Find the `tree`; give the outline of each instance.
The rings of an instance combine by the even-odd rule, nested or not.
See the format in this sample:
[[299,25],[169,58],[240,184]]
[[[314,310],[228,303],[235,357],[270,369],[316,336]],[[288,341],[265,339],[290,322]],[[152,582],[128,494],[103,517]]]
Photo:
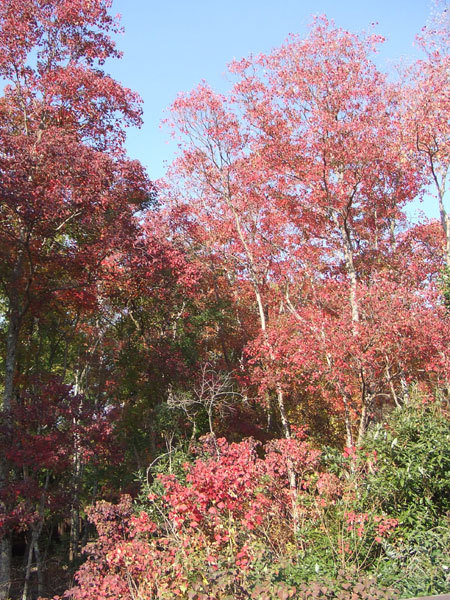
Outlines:
[[[320,295],[329,293],[339,300],[338,310],[349,334],[348,345],[361,346],[362,313],[361,300],[375,278],[378,268],[394,244],[395,223],[404,219],[402,207],[417,194],[421,181],[415,166],[409,164],[402,144],[398,93],[370,61],[370,54],[381,40],[380,36],[357,36],[336,28],[324,18],[316,19],[307,38],[291,37],[286,44],[268,56],[258,56],[233,63],[231,69],[238,79],[229,98],[215,94],[204,83],[191,93],[179,97],[173,107],[173,124],[186,141],[181,157],[174,163],[170,176],[172,183],[171,201],[183,214],[187,233],[204,248],[205,260],[214,260],[226,270],[239,296],[253,294],[259,325],[252,347],[259,381],[265,380],[265,392],[276,396],[284,434],[289,437],[289,395],[278,368],[277,353],[274,348],[279,316],[287,312],[296,317],[308,303],[321,337],[337,334],[330,344],[339,349],[341,327],[325,332]],[[344,412],[348,437],[351,441],[355,418],[363,435],[368,423],[372,394],[365,384],[364,365],[355,355],[353,362],[360,384],[355,388],[340,386],[340,403]],[[305,350],[304,363],[313,355],[301,342],[302,326],[300,322],[300,347]],[[183,182],[178,188],[174,183],[176,176]]]
[[450,267],[450,223],[445,201],[450,161],[449,146],[449,129],[448,116],[450,108],[449,97],[449,81],[450,55],[449,51],[450,19],[448,7],[442,7],[442,11],[437,13],[428,26],[424,27],[417,41],[427,57],[418,61],[407,73],[410,82],[403,87],[404,107],[404,126],[413,152],[427,180],[431,183],[437,194],[441,225],[444,236],[443,249],[446,266]]
[[[17,475],[2,493],[3,508],[1,522],[1,534],[11,531],[27,533],[28,544],[25,559],[26,563],[22,599],[27,600],[30,595],[32,574],[31,569],[34,554],[39,595],[44,596],[43,581],[44,575],[42,533],[49,533],[59,521],[72,518],[74,508],[78,508],[76,515],[79,519],[79,502],[84,490],[79,473],[75,467],[91,471],[107,462],[115,463],[118,455],[113,433],[114,412],[103,404],[91,405],[86,398],[74,394],[71,386],[62,384],[57,378],[49,376],[44,382],[41,374],[41,380],[30,378],[26,385],[22,385],[21,396],[14,405],[12,412],[14,430],[0,449]],[[91,490],[87,489],[87,494],[92,502]],[[73,526],[71,533],[78,528]]]
[[[2,251],[1,284],[7,301],[3,404],[2,411],[7,438],[14,434],[11,413],[14,404],[17,355],[24,318],[30,311],[38,312],[45,302],[70,294],[82,305],[96,297],[96,282],[108,266],[107,259],[131,239],[136,229],[135,213],[145,205],[149,196],[149,186],[141,166],[127,159],[123,150],[124,126],[140,124],[139,98],[100,70],[106,59],[119,56],[110,35],[117,31],[117,22],[108,14],[109,0],[82,1],[2,0],[0,4],[0,75],[7,82],[0,103],[1,174],[0,245]],[[1,544],[0,599],[9,596],[10,543],[8,535],[4,535]],[[1,461],[0,488],[7,487],[12,468],[8,461]]]

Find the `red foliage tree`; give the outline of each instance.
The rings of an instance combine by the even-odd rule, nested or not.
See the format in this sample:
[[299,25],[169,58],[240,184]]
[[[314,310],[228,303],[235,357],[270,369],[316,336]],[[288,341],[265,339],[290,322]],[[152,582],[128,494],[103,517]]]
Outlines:
[[406,72],[406,82],[402,89],[404,104],[404,110],[402,123],[412,154],[437,194],[441,225],[444,234],[443,249],[446,266],[450,267],[450,223],[445,200],[447,189],[450,160],[449,147],[449,130],[448,115],[450,110],[449,97],[449,81],[450,55],[449,51],[450,21],[448,8],[444,8],[442,12],[438,12],[428,26],[424,27],[418,39],[419,45],[425,54],[425,58],[421,59]]
[[43,570],[40,537],[44,528],[56,518],[64,519],[70,516],[75,497],[80,495],[79,480],[73,476],[73,464],[80,460],[85,468],[92,463],[97,465],[116,461],[115,446],[112,434],[113,413],[104,406],[91,406],[81,395],[75,395],[72,387],[50,378],[46,383],[32,381],[22,390],[13,407],[11,417],[14,427],[9,436],[2,435],[2,441],[6,439],[8,443],[1,448],[2,453],[17,475],[10,480],[8,486],[1,490],[1,535],[7,535],[11,532],[27,532],[29,540],[24,581],[24,597],[28,596],[31,577],[32,558],[34,553],[37,569],[39,594],[43,595]]
[[[148,200],[149,186],[141,166],[127,159],[123,151],[124,125],[139,125],[140,110],[138,97],[98,69],[108,58],[120,56],[109,34],[117,32],[117,22],[108,14],[109,0],[80,1],[4,0],[0,3],[0,75],[7,83],[0,103],[1,177],[0,244],[2,256],[1,283],[8,302],[3,410],[7,437],[13,435],[14,382],[22,324],[29,309],[37,311],[51,298],[73,292],[81,304],[95,296],[95,283],[106,267],[105,259],[134,236],[136,225],[133,215]],[[3,536],[0,557],[0,599],[8,597],[10,544],[7,536]],[[7,486],[11,464],[2,459],[0,487]]]
[[[179,97],[173,107],[173,125],[186,142],[181,156],[172,167],[168,196],[188,236],[204,249],[205,261],[212,261],[227,271],[238,301],[253,296],[258,318],[250,350],[257,382],[266,397],[275,394],[285,434],[289,438],[289,390],[285,385],[286,370],[291,369],[291,377],[311,387],[308,377],[315,378],[318,356],[334,383],[333,401],[344,415],[348,440],[352,440],[355,426],[363,436],[370,416],[373,397],[370,360],[363,357],[365,345],[370,342],[370,327],[389,333],[391,315],[386,311],[383,324],[366,321],[364,303],[371,294],[383,296],[380,272],[395,248],[396,223],[404,221],[403,206],[419,192],[422,179],[403,142],[399,93],[370,61],[370,54],[382,40],[379,36],[359,36],[337,29],[324,18],[316,20],[307,39],[292,36],[284,46],[267,56],[258,56],[233,63],[231,69],[239,78],[228,98],[213,93],[204,83],[191,93]],[[343,383],[343,365],[352,366],[351,382]],[[304,378],[291,360],[295,354],[303,369]],[[316,347],[311,347],[310,328],[315,332]],[[390,291],[402,297],[401,285]],[[342,350],[341,355],[334,360],[332,356]],[[381,363],[374,371],[383,371]]]

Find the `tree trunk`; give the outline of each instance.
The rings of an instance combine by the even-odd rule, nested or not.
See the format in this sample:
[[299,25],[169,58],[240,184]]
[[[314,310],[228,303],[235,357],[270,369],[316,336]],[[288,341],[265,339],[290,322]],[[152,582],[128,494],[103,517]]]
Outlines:
[[450,220],[445,207],[444,203],[446,180],[448,172],[448,168],[442,165],[440,168],[434,164],[432,156],[430,155],[429,159],[432,174],[438,194],[439,209],[441,225],[444,235],[444,257],[447,268],[450,268]]
[[35,543],[36,545],[38,535],[39,535],[36,527],[34,527],[32,531],[32,535],[30,543],[28,547],[28,554],[26,567],[25,572],[24,585],[23,587],[22,600],[28,600],[31,591],[30,586],[32,569],[33,561],[32,561],[35,550]]
[[[80,438],[78,433],[74,434],[74,453],[72,463],[73,470],[72,475],[73,492],[70,516],[70,530],[69,553],[69,560],[73,561],[78,558],[80,542],[80,492],[83,467],[80,448]],[[81,373],[76,372],[74,391],[75,395],[83,394],[82,384],[88,369],[88,363]],[[80,414],[83,406],[83,400],[81,395],[80,406]],[[75,417],[72,425],[76,426],[78,424]]]
[[21,318],[18,300],[14,299],[14,305],[11,301],[7,338],[5,362],[4,395],[3,398],[3,410],[7,421],[7,425],[10,425],[10,414],[14,391],[14,379],[17,356],[17,350],[19,337]]
[[338,219],[336,216],[336,222],[338,225],[342,237],[344,249],[344,253],[346,269],[350,282],[350,289],[349,298],[351,309],[353,330],[356,335],[357,328],[357,324],[359,321],[359,311],[357,299],[357,278],[355,266],[354,266],[352,242],[348,228],[345,224],[338,223]]
[[71,510],[70,523],[69,561],[73,561],[78,558],[79,552],[80,528],[79,524],[80,520],[80,490],[81,470],[82,470],[79,452],[77,451],[74,458],[73,487],[74,485]]
[[357,446],[359,447],[361,445],[369,423],[370,414],[369,413],[369,401],[364,401],[361,414],[359,426],[358,431]]
[[388,358],[386,355],[386,377],[390,388],[391,394],[391,395],[397,408],[401,407],[395,388],[390,371]]
[[352,428],[347,398],[346,398],[344,394],[343,398],[344,408],[345,414],[344,415],[346,434],[346,439],[347,447],[350,448],[354,445]]
[[45,482],[40,501],[39,510],[39,521],[32,526],[32,535],[28,550],[28,555],[25,574],[24,588],[23,589],[22,600],[28,600],[30,589],[30,584],[33,552],[36,560],[36,568],[38,579],[38,596],[43,597],[43,579],[41,555],[39,549],[39,538],[42,531],[44,520],[44,513],[50,476],[49,473],[47,473]]
[[445,261],[447,268],[450,268],[450,221],[449,216],[446,211],[444,205],[444,191],[439,188],[439,204],[441,224],[444,234],[444,253]]
[[[6,446],[11,435],[12,419],[11,414],[14,392],[14,379],[17,357],[17,352],[21,319],[18,297],[14,291],[10,300],[9,320],[6,347],[5,368],[4,389],[2,413],[5,430],[3,442]],[[7,532],[0,541],[0,600],[7,600],[11,583],[11,558],[12,546],[11,535]],[[10,475],[10,468],[6,459],[3,454],[0,459],[0,491],[8,487]]]
[[[350,282],[349,301],[351,310],[352,324],[352,332],[355,337],[358,332],[358,325],[360,318],[357,296],[357,275],[354,263],[353,252],[353,247],[350,230],[346,216],[340,224],[338,215],[334,212],[334,221],[340,232],[342,238],[346,271]],[[362,391],[362,400],[361,415],[358,430],[357,445],[360,445],[365,434],[370,419],[368,395],[365,389],[364,377],[364,373],[361,367]],[[349,428],[346,421],[347,438],[353,437],[349,433]]]
[[9,597],[9,591],[11,583],[11,552],[12,546],[10,534],[6,534],[0,541],[0,600],[7,600]]
[[39,534],[35,541],[34,546],[34,552],[36,560],[37,581],[38,585],[37,587],[38,597],[44,597],[44,586],[43,567],[41,554],[39,546]]

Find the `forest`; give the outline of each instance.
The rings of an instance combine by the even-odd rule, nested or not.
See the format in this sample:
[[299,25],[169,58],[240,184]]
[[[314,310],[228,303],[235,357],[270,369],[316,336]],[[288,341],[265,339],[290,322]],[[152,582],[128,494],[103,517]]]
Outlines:
[[[126,128],[142,124],[142,104],[138,95],[107,74],[107,64],[122,55],[115,42],[121,24],[112,16],[110,0],[0,0],[0,288],[0,600],[86,600],[217,599],[382,600],[450,592],[450,435],[448,405],[450,390],[450,220],[445,207],[449,165],[449,10],[443,9],[417,36],[422,58],[402,65],[395,77],[378,69],[373,56],[384,39],[373,30],[358,34],[341,29],[324,16],[313,19],[306,36],[292,35],[272,52],[235,60],[229,66],[230,92],[219,94],[204,82],[175,98],[165,125],[180,147],[163,180],[151,181],[142,165],[126,153]],[[425,197],[434,197],[441,219],[409,220],[407,207]]]

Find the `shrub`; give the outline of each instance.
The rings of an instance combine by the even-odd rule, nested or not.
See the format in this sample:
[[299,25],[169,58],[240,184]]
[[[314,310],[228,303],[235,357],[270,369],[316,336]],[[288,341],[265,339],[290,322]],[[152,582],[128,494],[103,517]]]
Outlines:
[[424,401],[419,397],[415,397],[410,404],[391,413],[388,424],[379,424],[370,431],[365,444],[365,451],[377,452],[377,468],[367,476],[365,504],[379,503],[386,514],[398,520],[398,525],[391,539],[384,544],[384,556],[378,567],[380,578],[386,585],[396,585],[405,597],[419,595],[448,592],[450,588],[450,565],[448,559],[450,540],[448,524],[450,509],[450,429],[445,405],[439,402]]
[[363,448],[320,452],[305,440],[301,430],[292,440],[273,440],[264,446],[250,439],[234,444],[213,436],[205,439],[189,460],[173,459],[173,473],[160,472],[137,504],[125,497],[117,507],[101,502],[89,514],[98,531],[98,539],[86,547],[88,558],[76,576],[78,585],[67,594],[75,600],[134,600],[188,598],[195,600],[256,598],[265,600],[289,598],[327,600],[396,598],[398,590],[405,597],[417,594],[443,592],[449,589],[445,558],[449,537],[447,528],[449,447],[448,422],[440,404],[416,402],[392,413],[389,423],[371,428]]

